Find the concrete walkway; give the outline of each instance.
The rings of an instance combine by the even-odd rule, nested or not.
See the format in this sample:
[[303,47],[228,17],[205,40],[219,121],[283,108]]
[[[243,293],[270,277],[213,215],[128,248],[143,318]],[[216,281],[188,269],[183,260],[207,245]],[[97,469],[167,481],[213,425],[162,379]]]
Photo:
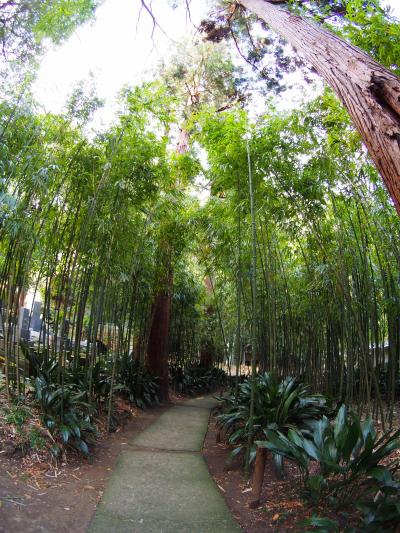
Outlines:
[[210,474],[201,453],[208,422],[210,410],[216,403],[211,397],[190,400],[172,407],[158,418],[155,422],[129,443],[129,448],[121,454],[89,529],[90,533],[220,533],[226,532],[235,533],[242,531],[229,511]]

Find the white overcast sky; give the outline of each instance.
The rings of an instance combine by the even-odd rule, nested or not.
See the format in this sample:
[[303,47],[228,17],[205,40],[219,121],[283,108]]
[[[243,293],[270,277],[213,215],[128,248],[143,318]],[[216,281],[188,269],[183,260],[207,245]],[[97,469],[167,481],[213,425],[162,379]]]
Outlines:
[[[47,111],[56,112],[61,110],[67,97],[79,81],[88,79],[93,74],[98,96],[106,100],[108,105],[102,112],[103,117],[107,122],[112,112],[111,104],[124,84],[134,85],[152,74],[151,70],[166,56],[174,40],[178,41],[195,28],[187,18],[186,10],[182,8],[171,9],[167,0],[153,2],[153,8],[156,18],[166,35],[157,27],[152,38],[153,27],[151,18],[143,9],[140,13],[141,0],[106,0],[97,10],[95,20],[77,29],[68,41],[59,47],[54,47],[46,53],[41,63],[39,74],[34,86],[34,95]],[[192,2],[191,14],[193,22],[198,23],[206,9],[206,2]]]
[[[133,85],[141,81],[163,57],[167,57],[171,39],[178,41],[194,29],[187,17],[185,8],[172,9],[168,6],[169,2],[165,0],[153,2],[156,17],[168,36],[164,36],[160,30],[156,29],[152,40],[152,22],[147,13],[142,11],[139,23],[140,0],[106,0],[97,11],[95,20],[77,29],[68,41],[59,47],[54,47],[47,52],[42,60],[37,80],[34,86],[34,95],[47,112],[61,112],[67,97],[79,81],[88,79],[93,74],[98,96],[106,100],[107,104],[101,112],[100,122],[107,124],[112,118],[115,108],[113,104],[116,96],[123,85],[128,84]],[[207,11],[207,0],[195,0],[190,3],[193,22],[198,23]],[[400,18],[400,0],[386,0],[385,4],[390,5],[395,15]]]

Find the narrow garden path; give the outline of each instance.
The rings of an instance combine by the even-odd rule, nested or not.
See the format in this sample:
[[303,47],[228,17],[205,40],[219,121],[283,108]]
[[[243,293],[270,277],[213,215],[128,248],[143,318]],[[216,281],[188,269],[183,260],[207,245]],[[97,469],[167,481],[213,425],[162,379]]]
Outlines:
[[158,418],[155,422],[129,443],[129,448],[122,452],[89,528],[90,533],[106,533],[113,531],[134,533],[138,532],[149,533],[214,533],[229,532],[236,533],[242,530],[235,521],[208,470],[201,453],[211,408],[215,405],[215,401],[209,397],[190,400],[172,407]]

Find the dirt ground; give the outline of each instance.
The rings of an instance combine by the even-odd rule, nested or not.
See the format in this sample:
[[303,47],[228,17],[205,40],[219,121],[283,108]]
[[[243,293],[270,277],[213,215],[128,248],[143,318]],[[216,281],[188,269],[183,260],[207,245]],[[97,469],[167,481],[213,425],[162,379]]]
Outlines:
[[60,465],[32,462],[32,458],[14,459],[6,458],[0,454],[0,533],[7,533],[64,533],[85,533],[118,456],[127,444],[127,441],[151,424],[167,407],[159,407],[142,411],[137,409],[132,410],[132,417],[127,421],[126,425],[104,439],[98,442],[90,459],[79,457],[69,457],[68,462]]

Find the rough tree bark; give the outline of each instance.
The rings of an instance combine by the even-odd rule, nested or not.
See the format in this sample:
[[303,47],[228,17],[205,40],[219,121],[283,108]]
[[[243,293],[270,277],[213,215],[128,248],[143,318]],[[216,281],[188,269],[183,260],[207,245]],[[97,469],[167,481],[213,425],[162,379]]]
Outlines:
[[147,367],[149,372],[153,375],[159,377],[159,397],[162,402],[169,402],[168,358],[169,329],[171,308],[172,276],[172,272],[170,269],[166,281],[158,293],[153,304],[153,314],[147,350]]
[[203,339],[201,344],[200,353],[200,366],[205,369],[210,369],[213,367],[215,355],[215,348],[212,339]]
[[[172,303],[173,279],[173,275],[171,263],[171,251],[163,252],[164,278],[160,280],[160,288],[153,305],[153,317],[149,337],[147,351],[147,368],[152,375],[159,377],[159,394],[161,402],[169,402],[169,329]],[[189,134],[186,129],[181,127],[176,147],[176,152],[181,155],[186,153],[189,148]]]
[[[159,281],[160,287],[153,304],[153,313],[147,349],[147,365],[148,371],[159,379],[159,397],[162,402],[169,402],[169,330],[172,300],[173,283],[172,282],[173,276],[171,262],[171,252],[164,252],[160,254],[163,258],[164,272]],[[187,152],[189,145],[189,135],[185,129],[181,128],[176,148],[176,153],[183,154]]]
[[258,447],[257,448],[252,485],[252,500],[248,506],[253,509],[259,507],[264,478],[265,468],[267,456],[267,449]]
[[239,3],[262,19],[275,31],[283,37],[314,67],[317,72],[335,92],[347,109],[388,189],[398,213],[400,214],[400,79],[387,69],[375,61],[366,53],[326,30],[285,9],[280,0],[239,0]]

